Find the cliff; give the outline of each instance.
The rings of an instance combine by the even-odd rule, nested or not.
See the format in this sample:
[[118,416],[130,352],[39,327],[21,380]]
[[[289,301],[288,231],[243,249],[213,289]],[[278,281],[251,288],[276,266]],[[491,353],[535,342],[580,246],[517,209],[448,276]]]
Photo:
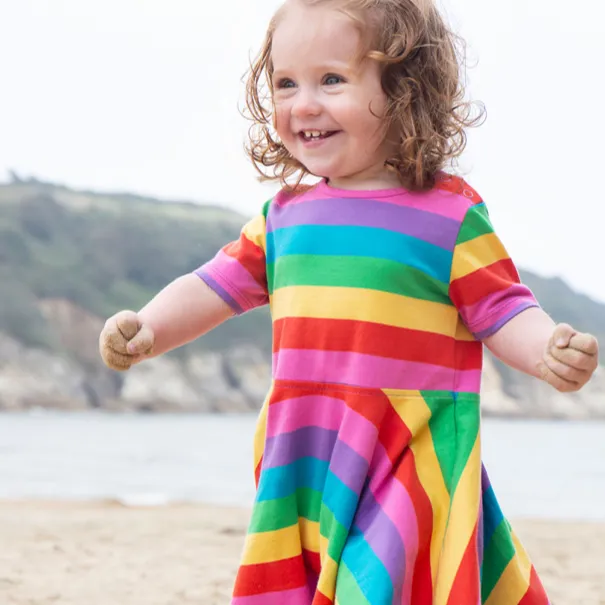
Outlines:
[[[103,367],[96,346],[103,319],[121,308],[137,308],[175,276],[191,270],[209,258],[224,243],[237,236],[245,217],[212,205],[166,202],[129,195],[74,191],[58,185],[16,179],[0,189],[0,410],[21,410],[41,407],[75,410],[100,409],[123,411],[225,412],[258,410],[270,381],[270,323],[266,309],[230,321],[192,345],[158,359],[151,360],[121,375]],[[484,379],[484,406],[485,414],[524,417],[590,418],[605,417],[605,376],[602,368],[583,392],[564,396],[538,381],[515,372],[487,356]],[[605,306],[571,290],[563,281],[523,272],[523,278],[555,319],[567,321],[602,338],[605,334]]]

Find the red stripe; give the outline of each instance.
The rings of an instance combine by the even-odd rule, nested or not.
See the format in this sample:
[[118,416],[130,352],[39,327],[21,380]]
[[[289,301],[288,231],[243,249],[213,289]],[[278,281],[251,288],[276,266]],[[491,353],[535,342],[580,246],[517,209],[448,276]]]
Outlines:
[[305,549],[303,549],[302,554],[305,565],[308,569],[310,569],[318,575],[320,574],[321,570],[321,562],[319,553],[315,552]]
[[414,453],[411,449],[407,449],[401,461],[395,470],[395,476],[406,488],[413,503],[417,518],[419,542],[414,571],[411,600],[414,605],[433,605],[433,591],[431,570],[430,547],[433,530],[433,515],[431,503],[418,478]]
[[538,576],[534,567],[532,566],[530,578],[530,584],[526,593],[518,605],[548,605],[549,601],[545,590]]
[[[318,591],[318,592],[315,593],[314,598],[312,602],[312,605],[333,605],[333,601]],[[288,604],[283,604],[286,605]]]
[[[390,403],[382,391],[378,389],[360,389],[354,386],[327,383],[323,384],[307,383],[296,381],[280,380],[273,388],[270,406],[289,399],[310,396],[325,396],[342,400],[348,407],[379,428],[386,410]],[[371,399],[368,406],[368,395]]]
[[269,563],[253,565],[242,565],[239,569],[236,579],[233,597],[242,597],[289,590],[302,587],[307,585],[307,577],[303,559],[301,555],[292,558]]
[[512,284],[518,284],[520,280],[518,273],[511,259],[507,258],[477,270],[466,276],[453,281],[450,286],[450,296],[457,308],[475,304],[485,297],[495,292],[504,290]]
[[223,248],[223,252],[229,256],[237,260],[252,275],[256,282],[266,290],[266,272],[265,253],[261,248],[252,242],[242,233],[239,239],[228,244]]
[[436,181],[434,189],[445,191],[465,196],[473,205],[479,204],[483,201],[480,195],[460,177],[452,175],[446,174],[443,179],[439,178]]
[[459,605],[462,603],[474,604],[479,602],[480,578],[479,568],[480,570],[477,545],[477,525],[468,544],[464,555],[459,567],[447,601],[447,605]]
[[[260,482],[260,477],[264,456],[261,456],[259,462],[256,467],[254,472],[255,484],[255,485],[258,490],[259,480]],[[264,448],[264,443],[263,446]]]
[[398,459],[408,447],[412,436],[411,432],[392,406],[385,394],[380,395],[386,400],[384,420],[381,424],[378,439],[383,446],[392,464],[396,466]]
[[[395,327],[375,323],[346,320],[304,318],[284,318],[274,322],[273,353],[277,352],[281,349],[306,349],[330,351],[348,351],[400,360],[431,364],[449,368],[469,369],[480,369],[482,361],[482,350],[479,343],[472,341],[457,341],[453,338],[435,333]],[[464,367],[460,367],[460,361],[464,359]]]

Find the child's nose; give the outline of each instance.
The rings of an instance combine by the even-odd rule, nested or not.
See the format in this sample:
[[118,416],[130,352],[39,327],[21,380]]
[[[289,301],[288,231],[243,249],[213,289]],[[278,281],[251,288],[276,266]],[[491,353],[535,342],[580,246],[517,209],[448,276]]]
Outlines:
[[298,93],[296,94],[292,108],[292,112],[293,116],[298,118],[310,116],[316,116],[321,114],[322,106],[314,92],[309,90],[299,89]]

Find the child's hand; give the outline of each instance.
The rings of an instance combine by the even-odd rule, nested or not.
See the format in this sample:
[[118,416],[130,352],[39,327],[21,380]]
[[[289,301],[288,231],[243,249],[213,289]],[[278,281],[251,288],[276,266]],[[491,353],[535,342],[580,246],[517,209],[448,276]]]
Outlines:
[[141,323],[136,313],[132,311],[122,311],[108,319],[100,335],[99,346],[102,359],[109,368],[119,371],[126,371],[135,363],[151,352],[154,342],[154,334],[149,326]]
[[561,392],[571,392],[578,391],[588,382],[598,365],[598,344],[596,338],[590,334],[578,333],[570,326],[566,324],[558,324],[555,329],[550,339],[542,361],[538,368],[542,379]]

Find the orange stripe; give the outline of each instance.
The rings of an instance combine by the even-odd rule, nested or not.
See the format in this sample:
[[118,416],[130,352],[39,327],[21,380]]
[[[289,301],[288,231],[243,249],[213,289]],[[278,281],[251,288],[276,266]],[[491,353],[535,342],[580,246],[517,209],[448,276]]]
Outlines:
[[434,333],[360,321],[312,318],[297,318],[289,317],[274,321],[273,353],[283,349],[309,349],[329,351],[347,351],[390,358],[398,360],[432,364],[450,368],[459,367],[460,360],[464,360],[464,370],[482,369],[482,349],[480,343],[473,341],[458,341],[451,337]]

